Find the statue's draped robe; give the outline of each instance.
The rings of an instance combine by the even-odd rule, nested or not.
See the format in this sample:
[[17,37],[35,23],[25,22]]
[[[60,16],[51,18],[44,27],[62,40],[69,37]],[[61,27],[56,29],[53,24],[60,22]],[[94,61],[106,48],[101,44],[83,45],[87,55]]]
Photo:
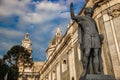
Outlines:
[[[102,66],[101,51],[101,44],[99,34],[96,23],[91,17],[93,15],[89,16],[91,15],[85,16],[75,16],[74,14],[73,7],[73,3],[70,4],[71,19],[76,21],[78,25],[78,41],[80,44],[81,52],[82,59],[83,57],[84,53],[84,49],[91,49],[91,51],[89,55],[90,55],[89,57],[88,64],[87,64],[89,73],[93,73],[93,54],[92,49],[99,49],[99,56],[98,54],[99,58],[99,66],[98,64],[99,68],[99,71],[102,72]],[[88,14],[92,13],[90,14],[93,14],[93,12],[91,13],[91,8],[87,8],[86,10],[88,13]],[[84,64],[83,60],[83,58],[82,61]]]
[[[80,17],[76,17],[76,21],[78,24],[78,42],[80,43],[81,49],[81,54],[82,52],[81,56],[85,55],[83,54],[84,52],[84,48],[92,48],[90,49],[95,48],[99,48],[99,56],[98,54],[99,58],[99,64],[100,68],[99,66],[99,71],[102,72],[102,66],[101,51],[101,43],[99,37],[98,30],[95,22],[91,17],[91,19],[87,17],[83,16],[78,16]],[[89,57],[88,72],[89,73],[94,73],[93,66],[93,54],[91,53],[93,53],[92,49]],[[90,25],[92,26],[89,26]]]

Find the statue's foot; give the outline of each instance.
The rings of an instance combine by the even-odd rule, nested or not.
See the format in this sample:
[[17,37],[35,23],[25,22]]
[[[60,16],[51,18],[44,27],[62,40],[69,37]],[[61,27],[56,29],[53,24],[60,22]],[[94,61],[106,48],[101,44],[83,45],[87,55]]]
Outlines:
[[101,72],[97,71],[96,70],[95,74],[101,74]]

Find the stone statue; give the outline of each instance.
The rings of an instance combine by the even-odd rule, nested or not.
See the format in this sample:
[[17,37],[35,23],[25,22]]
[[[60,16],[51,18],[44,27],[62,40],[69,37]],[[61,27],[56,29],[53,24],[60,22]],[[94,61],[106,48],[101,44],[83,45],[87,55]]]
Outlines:
[[70,4],[70,8],[71,16],[72,20],[76,21],[76,22],[78,25],[78,40],[80,44],[82,53],[82,61],[84,70],[83,71],[82,75],[85,76],[87,74],[98,74],[102,73],[102,64],[101,53],[100,49],[101,51],[101,46],[103,39],[103,35],[100,35],[97,28],[96,22],[92,18],[94,11],[91,7],[87,7],[84,12],[85,16],[78,16],[80,15],[76,16],[74,14],[73,7],[73,3]]

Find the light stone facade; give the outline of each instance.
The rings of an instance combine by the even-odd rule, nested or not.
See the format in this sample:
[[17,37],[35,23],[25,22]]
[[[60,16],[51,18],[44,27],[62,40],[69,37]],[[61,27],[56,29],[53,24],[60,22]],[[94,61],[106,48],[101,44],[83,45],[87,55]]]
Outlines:
[[[78,39],[78,26],[76,22],[71,22],[73,23],[70,23],[65,34],[63,35],[64,36],[60,35],[58,39],[57,35],[55,35],[55,38],[51,41],[49,46],[47,50],[46,51],[47,55],[47,59],[44,64],[40,71],[40,80],[79,80],[79,78],[83,70],[81,59],[80,44],[79,46]],[[86,3],[82,10],[80,11],[79,15],[83,15],[84,9],[88,6],[94,7],[94,4],[98,3],[99,7],[97,6],[94,12],[94,14],[93,18],[94,18],[97,24],[99,32],[104,35],[104,40],[102,48],[102,57],[103,61],[104,73],[106,75],[112,75],[118,80],[120,79],[120,0],[86,0]],[[61,34],[61,32],[60,30],[59,34]]]
[[[18,63],[17,61],[17,65],[19,69],[19,76],[18,80],[39,80],[40,76],[39,72],[42,67],[44,64],[44,62],[33,62],[33,65],[32,66],[28,66],[30,65],[26,63],[25,64],[22,58],[19,58]],[[28,49],[28,51],[30,55],[31,61],[32,59],[32,42],[29,37],[29,34],[27,33],[26,32],[25,37],[22,41],[21,47],[22,45],[27,51]]]

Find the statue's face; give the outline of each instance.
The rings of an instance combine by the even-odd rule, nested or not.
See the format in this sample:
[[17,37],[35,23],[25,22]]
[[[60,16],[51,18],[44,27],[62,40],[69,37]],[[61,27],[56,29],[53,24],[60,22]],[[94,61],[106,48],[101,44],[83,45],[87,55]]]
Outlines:
[[88,7],[86,8],[84,13],[86,14],[84,15],[88,15],[92,17],[93,13],[93,9],[90,7]]

